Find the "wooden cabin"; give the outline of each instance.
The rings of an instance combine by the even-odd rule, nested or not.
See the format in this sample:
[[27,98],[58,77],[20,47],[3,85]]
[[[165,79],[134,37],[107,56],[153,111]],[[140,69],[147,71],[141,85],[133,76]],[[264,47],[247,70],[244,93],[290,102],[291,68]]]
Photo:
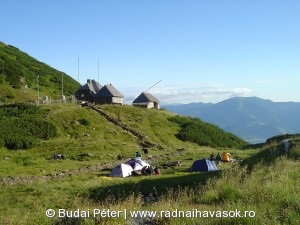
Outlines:
[[98,82],[93,79],[94,80],[88,79],[87,78],[87,83],[82,86],[76,91],[75,96],[77,100],[82,101],[87,101],[92,102],[93,100],[94,95],[99,91],[102,87]]
[[144,92],[143,92],[133,101],[132,105],[135,106],[143,107],[151,109],[150,108],[160,109],[159,100],[155,98],[152,94]]
[[95,104],[118,104],[123,105],[124,101],[123,98],[125,97],[111,84],[110,84],[102,87],[94,96],[94,100]]

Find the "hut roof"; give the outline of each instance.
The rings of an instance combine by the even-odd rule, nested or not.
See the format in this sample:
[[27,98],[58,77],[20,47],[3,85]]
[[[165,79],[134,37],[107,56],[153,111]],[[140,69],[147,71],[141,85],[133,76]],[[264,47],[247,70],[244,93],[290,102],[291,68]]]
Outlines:
[[106,85],[101,88],[95,95],[95,97],[124,97],[113,85],[109,84],[110,85]]
[[159,100],[152,95],[152,94],[144,92],[143,92],[132,102],[135,103],[150,102],[155,102],[159,103]]
[[89,90],[95,93],[99,91],[102,87],[98,82],[93,79],[93,80],[88,79],[86,84],[85,84],[78,89],[79,90]]

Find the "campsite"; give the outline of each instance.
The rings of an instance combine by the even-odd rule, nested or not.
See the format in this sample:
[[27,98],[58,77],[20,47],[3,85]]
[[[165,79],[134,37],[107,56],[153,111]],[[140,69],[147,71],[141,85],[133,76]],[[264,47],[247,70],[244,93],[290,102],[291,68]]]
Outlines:
[[120,0],[116,1],[2,1],[1,2],[0,37],[0,225],[300,225],[300,87],[300,28],[300,1],[183,1]]
[[[172,113],[161,107],[157,98],[144,91],[130,104],[124,104],[122,96],[113,85],[105,85],[101,88],[92,80],[88,79],[86,84],[82,86],[72,78],[36,60],[14,47],[0,43],[0,56],[7,60],[0,76],[1,86],[0,125],[0,224],[43,224],[48,225],[86,224],[133,225],[151,224],[155,225],[210,224],[299,224],[299,176],[300,138],[299,134],[287,134],[271,137],[264,143],[252,145],[240,138],[198,118],[187,117]],[[235,212],[235,210],[252,212],[251,217],[210,217],[208,212]],[[144,163],[136,160],[136,157],[160,171],[158,175],[142,174]],[[160,218],[148,215],[130,216],[132,211],[147,212],[164,212]],[[78,97],[89,97],[78,101],[70,96],[79,90]],[[213,160],[219,153],[221,158],[216,165],[219,170],[215,169]],[[204,213],[204,219],[191,214],[197,210]],[[189,217],[179,217],[178,212],[190,212]],[[98,93],[94,102],[89,102],[91,96],[87,95]],[[113,217],[113,212],[123,212],[123,217]],[[17,70],[26,75],[26,79],[20,79],[20,73],[13,73]],[[60,90],[62,77],[64,81],[63,90],[67,97]],[[37,78],[36,74],[46,75]],[[136,174],[131,173],[137,168]]]
[[[129,210],[154,210],[158,211],[169,210],[229,210],[237,208],[241,210],[252,210],[256,212],[255,218],[209,218],[201,219],[201,224],[255,224],[267,221],[276,223],[291,221],[293,225],[299,214],[298,206],[299,196],[295,194],[298,188],[299,173],[296,172],[299,164],[299,141],[297,136],[291,137],[293,143],[291,153],[280,158],[277,154],[285,146],[280,138],[271,140],[268,144],[257,146],[224,147],[206,146],[190,141],[183,141],[178,134],[183,120],[190,124],[194,134],[197,125],[202,129],[215,128],[201,123],[197,120],[193,121],[186,118],[180,119],[167,111],[116,105],[104,105],[98,108],[125,126],[141,134],[136,136],[129,131],[108,120],[97,111],[89,107],[83,107],[73,104],[42,105],[35,113],[53,124],[57,129],[57,135],[47,140],[42,140],[30,149],[16,150],[1,149],[0,153],[1,165],[0,170],[1,176],[0,180],[2,191],[0,197],[2,202],[0,216],[1,224],[35,224],[179,224],[198,224],[200,218],[174,218],[170,217],[158,218],[99,218],[73,218],[56,216],[49,218],[44,214],[47,209],[59,209],[88,211],[92,209]],[[152,166],[160,169],[161,175],[117,177],[110,176],[116,166],[125,164],[132,168],[139,165],[135,161],[136,152],[141,152],[141,158]],[[209,159],[211,154],[230,152],[236,161],[221,162],[217,171],[206,172],[198,171],[191,173],[190,169],[195,161]],[[19,118],[24,117],[27,109],[32,115],[34,111],[24,108],[25,111],[15,111],[15,116],[20,112]],[[64,155],[65,159],[53,159],[56,154]],[[142,148],[148,148],[148,154],[144,154]],[[262,213],[268,208],[269,215]],[[217,134],[220,130],[213,130]],[[264,201],[267,197],[271,201]],[[283,189],[285,194],[281,195]]]

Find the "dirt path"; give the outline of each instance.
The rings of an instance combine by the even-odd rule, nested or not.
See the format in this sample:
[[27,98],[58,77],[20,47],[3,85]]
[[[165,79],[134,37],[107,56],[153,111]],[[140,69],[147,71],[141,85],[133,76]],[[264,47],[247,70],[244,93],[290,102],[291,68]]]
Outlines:
[[115,119],[110,116],[102,110],[97,108],[93,106],[89,106],[89,107],[97,112],[108,121],[126,131],[130,133],[134,136],[140,141],[140,145],[147,148],[149,147],[153,147],[162,148],[162,146],[156,144],[149,140],[148,139],[145,135],[136,130],[121,123]]
[[[97,164],[85,167],[68,170],[66,170],[53,174],[44,175],[40,176],[30,176],[10,177],[6,177],[0,178],[0,185],[13,185],[31,183],[37,181],[45,181],[65,178],[71,176],[71,175],[84,174],[96,172],[100,172],[102,170],[107,169],[111,169],[116,165],[121,163],[125,160],[123,159],[124,160],[104,163],[102,164]],[[153,156],[149,157],[145,160],[151,164],[152,164],[153,161],[160,160],[170,157],[169,153],[158,156]],[[178,150],[177,152],[173,154],[173,156],[181,153]],[[160,166],[164,167],[163,164]]]
[[51,174],[40,176],[33,176],[13,177],[8,177],[0,178],[0,185],[11,185],[27,183],[31,183],[35,181],[43,181],[61,178],[64,178],[72,175],[79,174],[83,174],[98,171],[105,169],[109,169],[114,166],[117,162],[109,162],[111,163],[98,164],[86,167],[78,168],[70,170],[66,170],[55,174]]

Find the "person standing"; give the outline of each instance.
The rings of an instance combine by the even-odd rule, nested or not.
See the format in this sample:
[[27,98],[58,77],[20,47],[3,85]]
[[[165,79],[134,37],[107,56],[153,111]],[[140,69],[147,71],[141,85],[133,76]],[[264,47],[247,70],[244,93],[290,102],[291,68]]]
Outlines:
[[221,161],[221,156],[219,152],[216,157],[216,161],[217,165],[219,165]]

